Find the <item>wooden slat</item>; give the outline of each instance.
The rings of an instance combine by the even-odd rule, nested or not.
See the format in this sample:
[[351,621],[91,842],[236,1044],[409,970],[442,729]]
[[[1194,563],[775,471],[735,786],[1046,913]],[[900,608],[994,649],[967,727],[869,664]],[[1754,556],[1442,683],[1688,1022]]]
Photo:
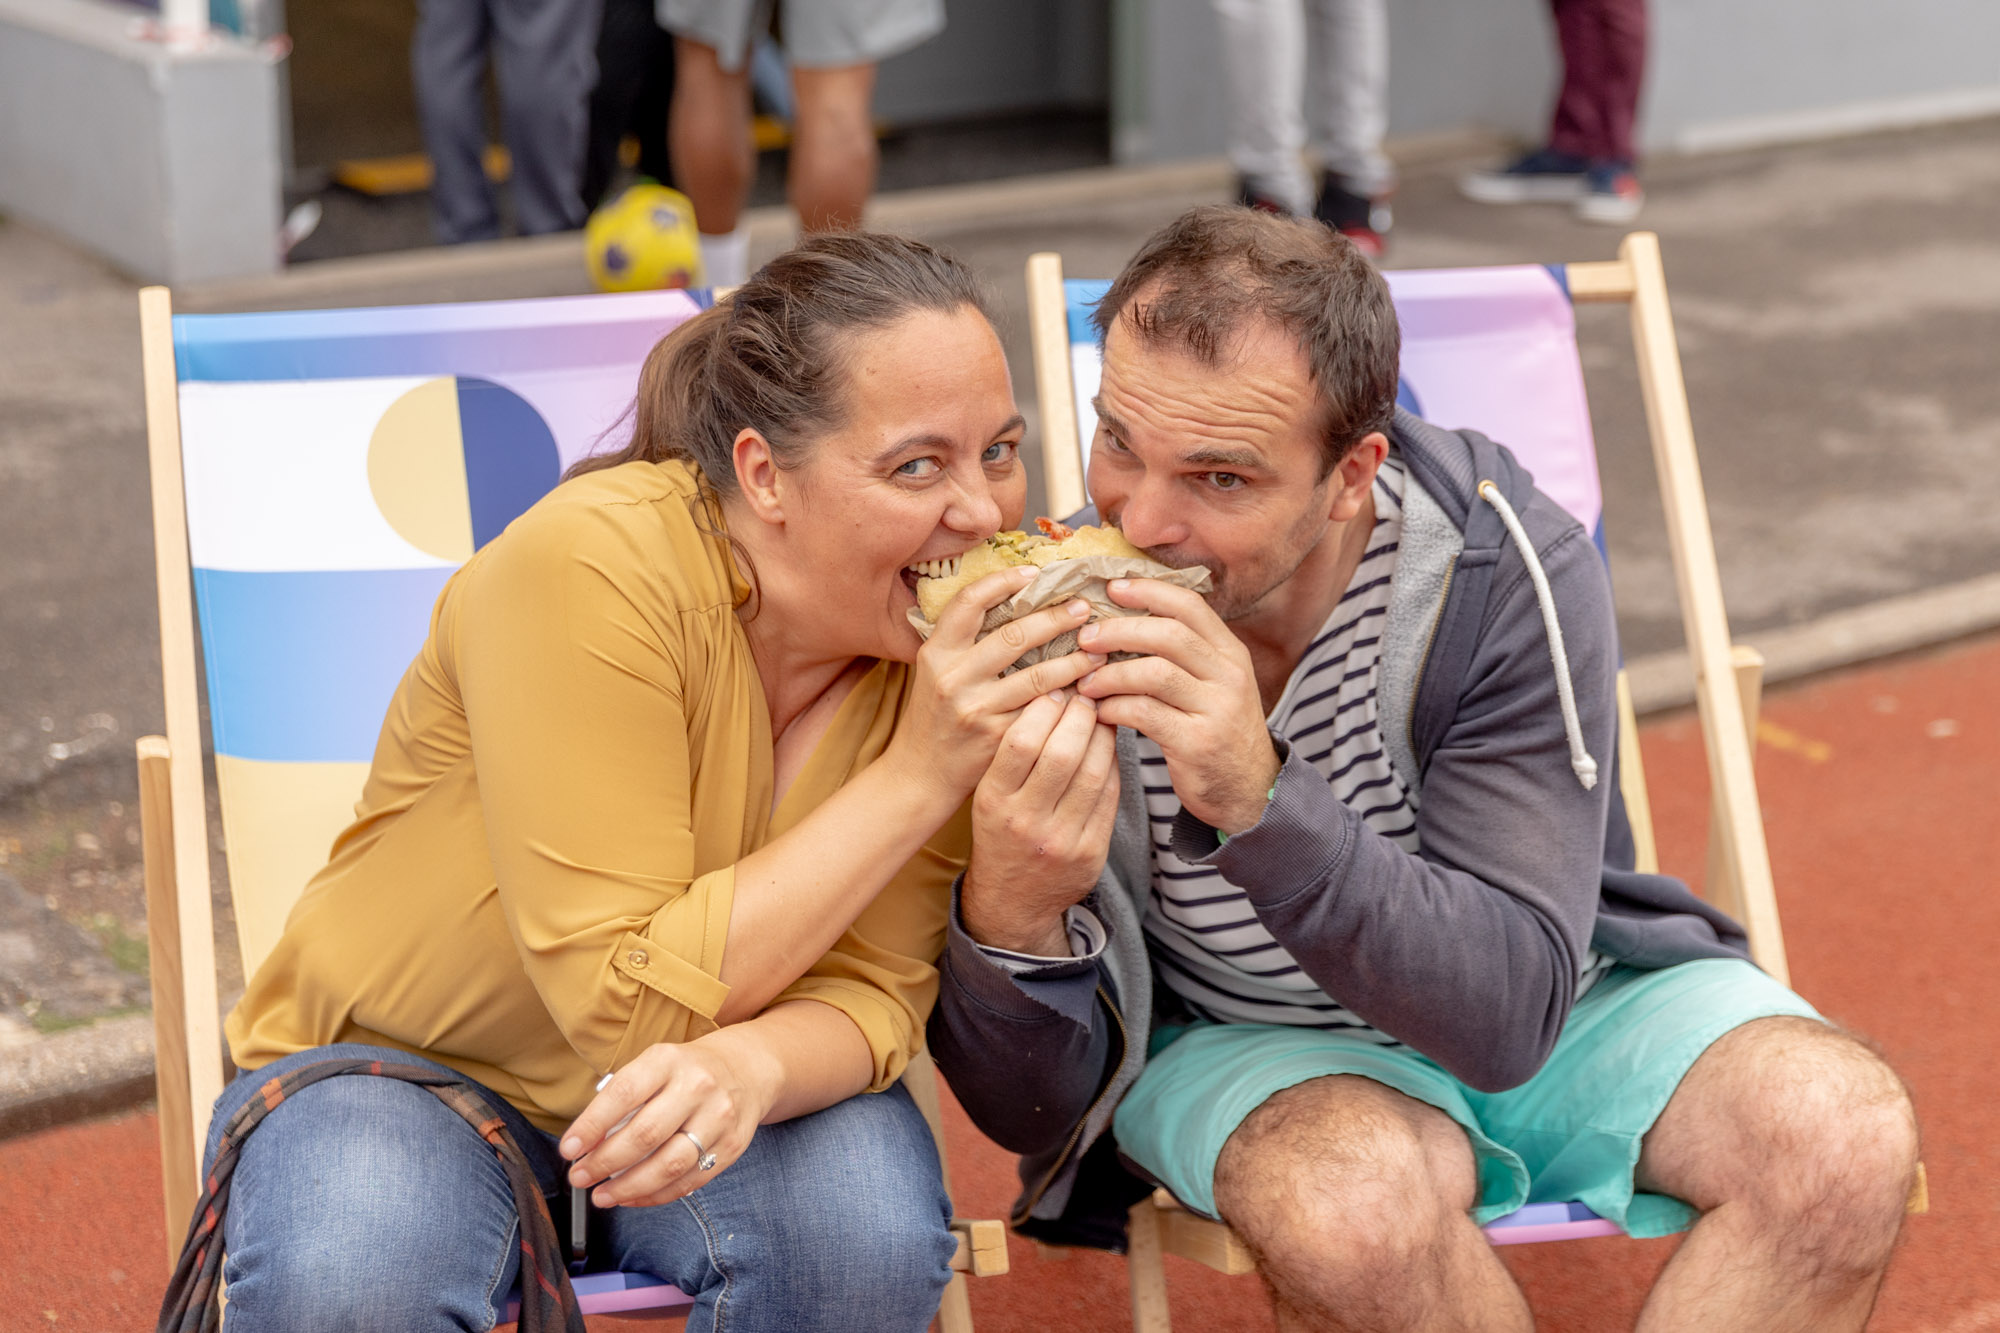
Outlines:
[[1724,818],[1717,824],[1723,851],[1742,886],[1743,916],[1755,962],[1782,984],[1790,984],[1742,706],[1731,665],[1729,632],[1657,237],[1641,231],[1624,238],[1619,254],[1633,272],[1632,323],[1642,390],[1662,496],[1686,637],[1695,664],[1699,710],[1710,762],[1712,786],[1722,795]]
[[[1717,828],[1724,815],[1719,793],[1712,793],[1705,894],[1710,903],[1741,921],[1745,908],[1742,889],[1734,868],[1724,855]],[[1743,710],[1745,733],[1754,764],[1758,718],[1760,713],[1764,658],[1756,648],[1741,644],[1731,647],[1731,661]]]
[[1619,734],[1618,743],[1621,792],[1632,831],[1635,849],[1635,869],[1641,873],[1656,874],[1659,870],[1656,838],[1644,772],[1643,756],[1638,736],[1638,726],[1627,673],[1622,667],[1615,678]]
[[1060,518],[1079,510],[1088,502],[1078,434],[1061,256],[1047,251],[1029,257],[1026,272],[1030,328],[1040,420],[1040,445],[1049,514]]
[[189,1089],[181,947],[174,877],[170,750],[164,737],[147,735],[136,742],[148,935],[148,969],[154,1020],[158,1126],[163,1176],[168,1270],[176,1265],[196,1198],[197,1172]]
[[955,1270],[982,1277],[1003,1275],[1010,1270],[1006,1225],[998,1220],[954,1218],[951,1224],[952,1231],[959,1239],[951,1266]]
[[1621,260],[1569,263],[1564,266],[1566,283],[1572,301],[1578,303],[1617,302],[1632,300],[1635,288],[1631,265]]
[[1162,1213],[1150,1197],[1132,1206],[1128,1216],[1127,1272],[1134,1333],[1171,1333],[1171,1317],[1165,1278],[1162,1238]]
[[139,293],[143,375],[147,423],[171,805],[172,858],[181,952],[192,1152],[198,1160],[212,1108],[222,1088],[221,1042],[209,876],[208,838],[197,693],[195,642],[170,298],[165,287],[147,287]]
[[1151,1200],[1159,1214],[1161,1242],[1164,1252],[1195,1261],[1225,1275],[1234,1276],[1254,1272],[1254,1261],[1246,1246],[1226,1224],[1200,1216],[1188,1210],[1168,1191],[1156,1190]]

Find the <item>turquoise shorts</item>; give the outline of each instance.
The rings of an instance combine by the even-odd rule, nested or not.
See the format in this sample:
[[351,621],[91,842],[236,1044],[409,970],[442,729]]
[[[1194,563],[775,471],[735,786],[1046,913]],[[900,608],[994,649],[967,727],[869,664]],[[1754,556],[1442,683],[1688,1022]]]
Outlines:
[[1745,961],[1701,960],[1655,972],[1614,966],[1577,1002],[1546,1065],[1525,1084],[1494,1095],[1471,1089],[1410,1048],[1379,1046],[1349,1034],[1271,1025],[1200,1023],[1155,1031],[1148,1064],[1116,1111],[1114,1131],[1118,1147],[1188,1206],[1214,1217],[1213,1173],[1225,1141],[1260,1104],[1281,1090],[1318,1077],[1347,1074],[1366,1077],[1445,1112],[1468,1133],[1477,1159],[1480,1195],[1472,1217],[1481,1226],[1532,1202],[1581,1202],[1637,1238],[1665,1235],[1690,1227],[1695,1212],[1678,1199],[1635,1191],[1634,1175],[1643,1140],[1688,1070],[1713,1041],[1744,1023],[1771,1016],[1820,1017],[1809,1004]]

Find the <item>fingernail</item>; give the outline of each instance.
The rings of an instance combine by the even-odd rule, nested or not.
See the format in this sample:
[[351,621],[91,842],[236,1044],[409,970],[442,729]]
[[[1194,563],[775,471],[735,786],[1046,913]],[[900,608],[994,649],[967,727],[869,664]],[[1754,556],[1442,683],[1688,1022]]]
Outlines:
[[1117,593],[1123,593],[1129,589],[1129,580],[1120,578],[1112,580],[1108,582],[1107,587],[1110,592]]
[[1108,656],[1103,654],[1093,653],[1086,653],[1087,660],[1095,667],[1104,665],[1108,660]]
[[1081,619],[1085,618],[1091,613],[1091,608],[1085,603],[1079,601],[1070,603],[1068,612],[1072,618]]
[[1095,671],[1083,675],[1077,683],[1079,689],[1088,687],[1094,678]]
[[1087,646],[1095,642],[1100,635],[1099,625],[1096,621],[1081,628],[1076,635],[1080,646]]
[[1031,565],[1017,567],[1014,571],[1014,575],[1017,581],[1024,584],[1033,581],[1040,573],[1040,567]]
[[1065,696],[1061,690],[1056,690],[1048,693],[1045,697],[1058,706],[1064,705],[1065,701]]
[[584,1187],[590,1183],[589,1173],[579,1166],[571,1169],[568,1175],[568,1180],[573,1186]]
[[611,1198],[608,1191],[600,1189],[593,1192],[591,1196],[592,1204],[597,1207],[604,1208],[612,1206]]
[[559,1150],[561,1155],[566,1159],[574,1159],[581,1154],[581,1144],[578,1138],[572,1136],[564,1138],[561,1142]]

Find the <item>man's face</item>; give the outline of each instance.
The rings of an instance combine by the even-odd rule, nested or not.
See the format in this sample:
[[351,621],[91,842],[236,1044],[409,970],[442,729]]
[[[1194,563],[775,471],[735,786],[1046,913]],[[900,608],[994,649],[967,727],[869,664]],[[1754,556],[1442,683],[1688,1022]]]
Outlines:
[[1099,422],[1090,457],[1087,486],[1100,514],[1155,559],[1175,567],[1207,565],[1216,582],[1209,604],[1225,622],[1251,616],[1336,529],[1343,491],[1340,471],[1321,478],[1320,410],[1306,357],[1293,338],[1274,323],[1260,322],[1244,331],[1222,365],[1209,367],[1176,347],[1152,344],[1136,336],[1121,316],[1106,334],[1098,406]]

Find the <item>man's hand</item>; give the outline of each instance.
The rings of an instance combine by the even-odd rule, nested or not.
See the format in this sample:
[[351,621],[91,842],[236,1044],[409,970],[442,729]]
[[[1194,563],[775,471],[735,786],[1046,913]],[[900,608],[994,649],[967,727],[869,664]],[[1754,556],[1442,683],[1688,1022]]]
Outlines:
[[1123,578],[1109,583],[1110,598],[1119,605],[1145,609],[1151,616],[1104,619],[1084,627],[1078,645],[1094,654],[1137,653],[1144,656],[1099,667],[1079,681],[1079,693],[1097,700],[1100,721],[1139,730],[1161,749],[1175,793],[1188,811],[1226,835],[1242,832],[1259,822],[1281,763],[1269,735],[1250,653],[1197,593],[1152,580]]
[[984,945],[1040,956],[1069,956],[1065,910],[1088,896],[1100,876],[1116,815],[1119,789],[1114,728],[1099,724],[1096,707],[1086,698],[1042,695],[1022,711],[1001,740],[998,752],[973,795],[973,848],[961,893],[961,917],[968,934]]

